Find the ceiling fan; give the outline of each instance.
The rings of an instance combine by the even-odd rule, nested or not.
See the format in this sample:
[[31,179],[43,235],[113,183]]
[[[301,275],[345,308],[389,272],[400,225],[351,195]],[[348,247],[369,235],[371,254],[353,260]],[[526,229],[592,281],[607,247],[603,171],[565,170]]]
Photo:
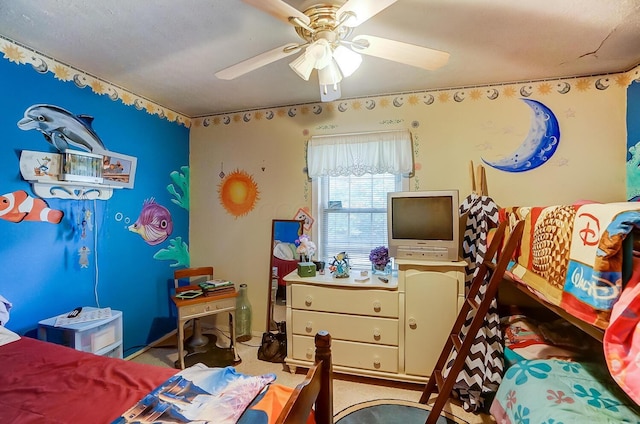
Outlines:
[[339,81],[355,72],[362,60],[360,53],[385,59],[429,70],[434,70],[446,64],[450,53],[370,35],[359,35],[349,40],[354,28],[396,2],[398,0],[347,0],[343,5],[320,3],[301,11],[281,0],[243,0],[244,2],[294,26],[296,32],[304,42],[286,44],[218,71],[215,75],[221,79],[230,80],[303,50],[305,51],[288,65],[303,79],[308,80],[313,70],[317,70],[322,101],[332,101],[341,97]]

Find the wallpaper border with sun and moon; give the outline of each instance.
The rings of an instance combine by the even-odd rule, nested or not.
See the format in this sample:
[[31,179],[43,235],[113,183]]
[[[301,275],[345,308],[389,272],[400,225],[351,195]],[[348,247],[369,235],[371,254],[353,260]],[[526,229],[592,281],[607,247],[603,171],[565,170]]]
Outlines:
[[60,62],[8,38],[0,36],[0,50],[3,54],[3,58],[18,64],[29,64],[38,72],[43,73],[52,72],[57,80],[72,82],[80,88],[90,88],[95,94],[108,96],[112,101],[119,101],[128,106],[132,106],[151,114],[186,127],[201,126],[241,124],[253,121],[268,120],[308,115],[319,115],[337,112],[344,113],[382,108],[425,107],[440,103],[461,103],[466,101],[491,100],[520,97],[528,98],[534,95],[545,95],[553,93],[566,94],[573,90],[586,91],[591,89],[606,90],[613,85],[626,88],[634,81],[640,82],[640,65],[626,72],[561,79],[540,80],[517,83],[485,85],[441,90],[419,91],[363,98],[344,99],[334,102],[281,106],[198,117],[185,116],[92,75]]
[[[397,109],[407,107],[427,107],[437,104],[458,104],[469,101],[508,99],[520,98],[526,102],[537,102],[536,107],[545,108],[544,104],[528,98],[532,96],[541,97],[554,93],[566,94],[572,91],[583,92],[593,89],[603,91],[613,86],[631,91],[639,91],[630,86],[640,84],[640,64],[627,72],[560,79],[531,81],[426,91],[420,91],[365,98],[342,99],[335,102],[302,104],[226,113],[202,117],[187,117],[94,76],[65,64],[5,37],[0,36],[0,49],[4,58],[17,64],[28,64],[39,73],[53,72],[55,78],[64,82],[73,82],[78,88],[90,88],[95,94],[108,96],[111,100],[116,101],[189,128],[246,124],[253,121],[289,119],[307,115],[321,115],[325,113],[345,113],[381,109]],[[629,200],[640,196],[640,168],[634,165],[640,162],[640,151],[635,144],[640,144],[633,133],[634,121],[628,117],[627,122],[630,126],[627,143],[627,192]],[[229,209],[229,203],[223,190],[219,193],[221,202],[230,213],[236,216],[244,214]],[[628,110],[635,110],[637,101],[628,100]],[[520,172],[518,170],[495,167],[510,172]],[[254,201],[259,198],[257,188],[253,194]]]

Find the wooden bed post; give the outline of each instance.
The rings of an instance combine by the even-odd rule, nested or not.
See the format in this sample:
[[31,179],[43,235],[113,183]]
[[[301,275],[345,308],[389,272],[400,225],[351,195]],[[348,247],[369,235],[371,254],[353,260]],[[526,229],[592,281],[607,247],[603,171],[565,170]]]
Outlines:
[[333,424],[333,399],[331,345],[331,336],[327,331],[321,330],[315,336],[315,348],[316,346],[315,361],[316,364],[322,363],[321,374],[320,378],[321,382],[321,386],[320,391],[316,400],[316,410],[315,408],[316,423],[321,424]]
[[315,424],[333,424],[333,404],[331,344],[331,335],[326,331],[319,331],[315,337],[315,363],[309,370],[304,381],[297,385],[274,424],[296,424],[305,423],[315,404]]

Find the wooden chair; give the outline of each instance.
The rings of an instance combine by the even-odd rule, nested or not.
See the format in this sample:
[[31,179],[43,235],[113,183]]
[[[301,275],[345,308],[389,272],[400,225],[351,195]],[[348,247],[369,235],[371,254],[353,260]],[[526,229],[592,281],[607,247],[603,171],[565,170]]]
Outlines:
[[[176,270],[174,272],[174,286],[177,290],[179,286],[179,280],[188,279],[190,285],[213,279],[213,267],[197,267],[195,268],[188,268]],[[186,346],[194,350],[206,345],[208,344],[208,339],[202,332],[201,323],[199,318],[195,318],[193,321],[193,330],[192,334],[185,342],[185,346]]]

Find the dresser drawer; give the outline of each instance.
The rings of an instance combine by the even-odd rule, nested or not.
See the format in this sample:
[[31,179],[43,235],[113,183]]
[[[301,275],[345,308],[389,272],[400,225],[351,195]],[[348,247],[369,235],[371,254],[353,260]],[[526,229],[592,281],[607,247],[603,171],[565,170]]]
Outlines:
[[179,310],[179,318],[184,319],[188,319],[200,316],[200,315],[205,314],[207,315],[214,311],[234,310],[236,306],[236,297],[224,299],[215,301],[195,304],[181,307]]
[[291,284],[291,307],[294,309],[329,312],[335,312],[353,315],[363,315],[396,318],[399,316],[399,299],[397,291],[362,289],[331,288],[297,284]]
[[[385,372],[398,373],[398,348],[390,346],[374,345],[338,340],[332,340],[331,346],[332,354],[332,362],[334,365]],[[293,345],[292,354],[294,359],[314,362],[314,337],[307,336],[293,335]]]
[[320,330],[327,330],[331,335],[333,340],[337,339],[377,344],[397,346],[399,338],[398,319],[346,315],[311,311],[293,310],[291,329],[293,334],[313,336]]

